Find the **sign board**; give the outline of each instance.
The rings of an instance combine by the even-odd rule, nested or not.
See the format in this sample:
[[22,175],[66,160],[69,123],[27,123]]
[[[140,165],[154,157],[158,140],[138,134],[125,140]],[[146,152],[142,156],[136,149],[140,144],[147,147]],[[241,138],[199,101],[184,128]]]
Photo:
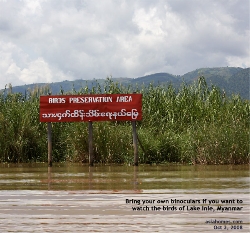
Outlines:
[[40,122],[70,122],[93,121],[135,121],[142,120],[142,94],[92,94],[87,95],[58,95],[40,96]]

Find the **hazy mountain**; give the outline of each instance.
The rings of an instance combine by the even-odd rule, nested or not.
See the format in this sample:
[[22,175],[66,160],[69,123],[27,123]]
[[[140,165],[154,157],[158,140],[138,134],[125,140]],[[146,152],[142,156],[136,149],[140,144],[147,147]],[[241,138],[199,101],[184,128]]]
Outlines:
[[[137,86],[153,84],[154,85],[172,83],[176,88],[184,81],[187,83],[191,83],[196,80],[201,76],[205,77],[208,84],[217,86],[226,91],[226,93],[231,94],[233,93],[240,94],[242,98],[249,99],[249,82],[250,68],[228,67],[221,67],[217,68],[203,68],[194,70],[183,75],[174,75],[167,73],[158,73],[136,78],[112,78],[113,81],[120,83],[124,85],[137,85]],[[33,84],[21,86],[12,87],[12,92],[18,92],[25,93],[26,90],[31,90],[36,87],[40,87],[44,86],[49,85],[52,90],[52,94],[60,94],[62,89],[65,93],[73,90],[73,89],[77,91],[81,89],[86,87],[91,88],[98,82],[101,86],[105,83],[105,79],[100,79],[96,80],[85,80],[65,81],[47,84],[45,83]]]
[[235,67],[221,67],[217,68],[203,68],[197,69],[193,71],[187,73],[182,76],[185,80],[192,80],[198,78],[199,76],[203,76],[207,79],[213,78],[214,77],[221,78],[227,80],[233,75],[237,73],[242,70],[243,70],[243,68]]

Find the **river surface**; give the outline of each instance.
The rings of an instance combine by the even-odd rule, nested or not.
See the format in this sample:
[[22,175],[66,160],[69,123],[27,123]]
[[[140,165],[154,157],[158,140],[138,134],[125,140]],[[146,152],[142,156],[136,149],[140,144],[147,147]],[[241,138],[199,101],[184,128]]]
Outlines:
[[139,165],[139,167],[110,165],[106,166],[97,165],[93,167],[82,164],[55,164],[49,169],[46,164],[0,164],[0,232],[89,232],[250,232],[250,207],[249,186],[250,182],[248,165],[210,166],[158,165],[153,166]]

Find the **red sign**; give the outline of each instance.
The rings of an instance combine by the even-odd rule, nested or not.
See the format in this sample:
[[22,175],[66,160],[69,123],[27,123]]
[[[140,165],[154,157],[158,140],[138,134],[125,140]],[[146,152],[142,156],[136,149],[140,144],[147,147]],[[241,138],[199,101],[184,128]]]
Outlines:
[[125,121],[142,120],[142,94],[98,94],[94,95],[60,95],[40,96],[40,122],[66,122],[89,121]]

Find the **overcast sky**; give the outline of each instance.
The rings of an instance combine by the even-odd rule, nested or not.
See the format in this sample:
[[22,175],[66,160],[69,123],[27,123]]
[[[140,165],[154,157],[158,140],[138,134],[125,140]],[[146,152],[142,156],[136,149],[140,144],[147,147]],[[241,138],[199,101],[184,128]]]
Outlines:
[[249,0],[0,0],[0,89],[4,88],[6,84],[10,83],[14,86],[42,82],[54,82],[66,80],[104,78],[108,76],[134,78],[158,72],[165,72],[180,75],[199,68],[232,66],[245,68],[250,66]]

